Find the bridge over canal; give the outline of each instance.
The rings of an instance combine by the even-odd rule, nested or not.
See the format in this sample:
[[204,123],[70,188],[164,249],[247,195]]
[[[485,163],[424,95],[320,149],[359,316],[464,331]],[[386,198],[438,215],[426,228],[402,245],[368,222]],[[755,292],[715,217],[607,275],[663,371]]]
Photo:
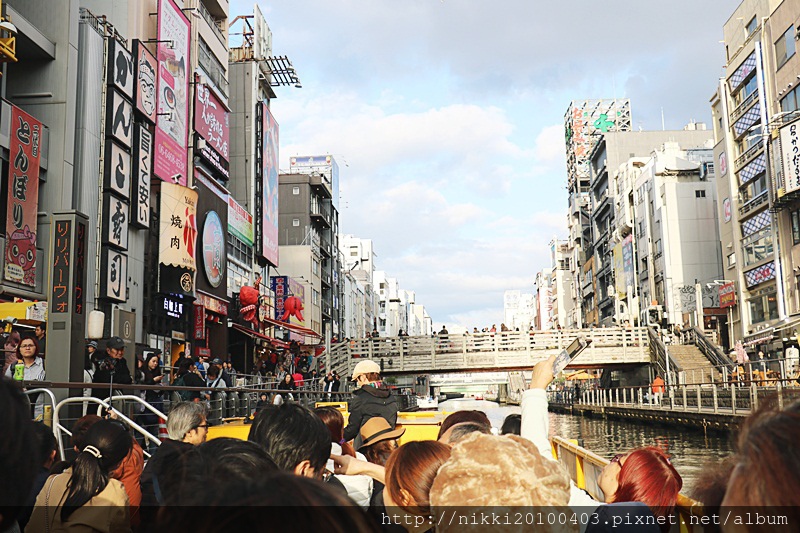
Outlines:
[[444,335],[408,337],[374,338],[349,341],[332,346],[328,364],[342,376],[350,375],[354,366],[362,359],[371,359],[382,365],[384,375],[425,374],[442,374],[460,372],[513,371],[528,370],[538,362],[558,353],[580,335],[592,341],[588,348],[573,361],[569,369],[602,368],[621,368],[647,364],[652,361],[647,328],[601,328],[597,329],[581,329]]

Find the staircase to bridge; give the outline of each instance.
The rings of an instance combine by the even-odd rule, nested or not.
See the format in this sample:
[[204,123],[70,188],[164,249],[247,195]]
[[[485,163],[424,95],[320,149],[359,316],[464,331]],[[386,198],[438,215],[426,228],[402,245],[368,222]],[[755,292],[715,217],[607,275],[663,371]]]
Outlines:
[[343,377],[351,375],[354,366],[362,359],[370,359],[381,364],[383,375],[418,374],[441,374],[457,372],[511,371],[528,370],[537,363],[558,353],[580,335],[591,341],[590,346],[571,363],[569,369],[620,367],[649,364],[651,359],[647,328],[610,328],[484,333],[459,335],[455,334],[411,337],[372,338],[348,341],[332,346],[327,364]]

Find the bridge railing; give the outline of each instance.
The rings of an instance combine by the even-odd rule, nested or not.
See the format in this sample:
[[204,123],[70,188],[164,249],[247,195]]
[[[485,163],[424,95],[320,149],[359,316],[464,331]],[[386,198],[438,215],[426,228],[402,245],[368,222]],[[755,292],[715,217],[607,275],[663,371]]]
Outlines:
[[349,374],[359,359],[370,359],[383,364],[383,373],[421,373],[465,369],[516,368],[530,366],[567,346],[580,334],[593,342],[575,361],[575,366],[599,364],[637,362],[642,364],[649,361],[647,328],[601,328],[589,330],[559,330],[462,334],[448,334],[427,336],[354,339],[332,347],[330,356],[331,366],[342,375]]

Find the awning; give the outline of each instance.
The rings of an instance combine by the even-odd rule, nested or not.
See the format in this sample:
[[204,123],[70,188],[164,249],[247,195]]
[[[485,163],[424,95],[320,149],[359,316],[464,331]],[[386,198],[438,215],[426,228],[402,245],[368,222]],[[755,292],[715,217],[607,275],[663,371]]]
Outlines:
[[776,333],[778,333],[779,337],[790,337],[794,336],[794,332],[800,328],[800,318],[794,317],[793,321],[790,316],[789,321],[784,325],[779,325],[776,329]]
[[40,302],[26,301],[24,302],[18,302],[0,303],[0,320],[8,318],[14,318],[20,323],[30,325],[35,325],[47,321],[47,302]]
[[253,338],[264,340],[277,347],[284,348],[289,348],[289,344],[281,340],[275,339],[271,337],[266,336],[258,332],[238,324],[232,324],[233,328]]
[[316,337],[321,339],[321,335],[313,330],[300,326],[268,318],[264,318],[263,321],[276,326],[288,329],[288,330],[303,334],[303,335]]
[[764,344],[770,341],[774,334],[774,328],[771,327],[764,330],[758,332],[752,335],[748,336],[743,339],[743,346],[747,347],[759,344]]

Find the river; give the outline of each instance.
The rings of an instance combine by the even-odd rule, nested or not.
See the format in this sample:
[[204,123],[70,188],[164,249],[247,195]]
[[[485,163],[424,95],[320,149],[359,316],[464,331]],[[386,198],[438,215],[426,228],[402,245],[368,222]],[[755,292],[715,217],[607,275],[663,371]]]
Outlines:
[[[611,459],[615,454],[639,447],[654,445],[666,450],[669,454],[671,461],[683,478],[683,494],[689,494],[700,474],[706,469],[732,453],[732,437],[719,433],[710,433],[706,435],[699,431],[656,425],[632,423],[623,421],[585,418],[572,415],[549,413],[551,436],[557,435],[578,440],[579,444],[601,456]],[[493,427],[500,428],[506,415],[520,412],[519,406],[501,406],[494,402],[466,399],[458,399],[439,403],[439,411],[451,411],[467,409],[474,409],[484,411],[492,422]]]

